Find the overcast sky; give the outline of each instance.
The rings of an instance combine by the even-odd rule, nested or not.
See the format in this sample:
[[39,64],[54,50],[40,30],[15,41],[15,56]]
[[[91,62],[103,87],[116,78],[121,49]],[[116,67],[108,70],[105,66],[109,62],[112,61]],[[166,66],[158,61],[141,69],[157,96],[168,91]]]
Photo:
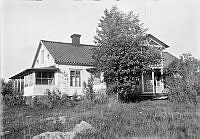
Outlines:
[[23,70],[31,67],[39,42],[41,39],[65,42],[71,42],[70,34],[71,35],[75,33],[81,34],[81,43],[88,44],[93,44],[94,38],[96,31],[97,24],[103,13],[106,8],[110,9],[114,5],[118,6],[121,11],[133,11],[139,15],[141,20],[148,29],[148,33],[150,33],[171,47],[165,50],[178,57],[183,53],[190,52],[196,58],[200,59],[200,0],[122,0],[118,1],[114,0],[46,0],[39,1],[29,0],[4,0],[3,7],[3,12],[1,44],[1,70],[3,78],[7,78]]

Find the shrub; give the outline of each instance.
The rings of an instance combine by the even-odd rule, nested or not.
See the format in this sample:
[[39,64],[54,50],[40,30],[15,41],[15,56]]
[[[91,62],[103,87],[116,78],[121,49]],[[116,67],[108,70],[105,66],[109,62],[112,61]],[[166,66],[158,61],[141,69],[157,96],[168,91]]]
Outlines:
[[61,92],[57,89],[53,89],[53,91],[51,91],[48,89],[47,88],[47,92],[46,92],[48,96],[49,102],[49,106],[52,107],[53,107],[60,104],[61,100]]
[[12,81],[11,80],[7,82],[5,82],[2,78],[1,83],[1,88],[2,86],[1,91],[2,96],[8,95],[12,95],[14,92],[14,86]]
[[97,92],[96,93],[94,100],[94,103],[103,104],[107,103],[108,101],[108,96],[109,95],[105,94],[105,92],[101,90]]
[[24,98],[22,94],[22,92],[15,92],[14,90],[14,86],[12,81],[11,80],[6,83],[4,80],[1,80],[1,88],[2,86],[1,94],[3,98],[3,104],[10,107],[11,106],[16,106],[25,104],[25,102]]
[[111,95],[116,94],[117,91],[118,93],[118,85],[116,84],[113,84],[109,85],[106,89],[106,94]]
[[88,83],[87,85],[85,81],[83,84],[84,90],[84,92],[86,99],[91,100],[93,100],[95,97],[95,93],[93,89],[93,81],[94,81],[92,76],[88,79]]
[[122,102],[126,102],[135,101],[139,99],[138,94],[138,92],[136,86],[132,85],[131,87],[128,83],[128,85],[124,84],[119,85],[117,84],[111,84],[113,85],[109,85],[106,91],[106,94],[111,95],[117,94],[119,100],[124,101]]
[[185,81],[185,80],[178,78],[169,78],[168,81],[169,95],[168,93],[169,99],[169,101],[175,103],[179,103],[184,104],[188,103],[193,104],[197,104],[197,93],[195,89],[193,89],[193,88],[190,84],[190,83]]
[[70,96],[66,94],[61,94],[61,92],[57,89],[56,88],[51,91],[52,90],[47,89],[46,92],[47,95],[39,96],[35,96],[33,100],[33,105],[37,107],[48,108],[46,107],[51,108],[52,108],[63,105],[66,106],[67,103],[67,106],[73,106],[75,105],[74,100],[72,100]]
[[164,68],[165,79],[164,77],[165,85],[169,86],[168,87],[170,92],[169,95],[169,99],[171,102],[180,103],[189,103],[196,104],[197,102],[197,94],[199,90],[200,77],[200,73],[199,69],[200,65],[200,61],[199,61],[193,57],[192,56],[191,54],[184,54],[180,57],[181,58],[174,61],[165,69]]
[[4,96],[3,97],[3,102],[5,105],[10,107],[11,106],[15,106],[24,105],[25,103],[24,97],[19,93],[20,94],[7,94]]

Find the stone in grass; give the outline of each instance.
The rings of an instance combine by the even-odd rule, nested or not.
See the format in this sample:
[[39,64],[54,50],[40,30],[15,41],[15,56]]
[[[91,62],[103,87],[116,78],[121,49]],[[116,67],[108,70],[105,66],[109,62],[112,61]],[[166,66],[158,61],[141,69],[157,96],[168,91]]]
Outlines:
[[34,136],[32,139],[74,139],[75,135],[73,132],[46,132],[42,133],[39,135]]
[[76,125],[73,130],[73,131],[75,134],[75,139],[80,139],[84,138],[91,139],[102,139],[104,138],[103,134],[88,123],[84,121],[81,121],[81,123]]

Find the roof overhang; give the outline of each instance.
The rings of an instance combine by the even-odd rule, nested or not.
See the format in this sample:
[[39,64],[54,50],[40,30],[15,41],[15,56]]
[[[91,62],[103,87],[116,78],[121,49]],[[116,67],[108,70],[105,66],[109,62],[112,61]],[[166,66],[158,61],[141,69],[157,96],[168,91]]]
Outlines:
[[162,46],[165,46],[163,47],[168,48],[170,46],[166,44],[151,34],[147,34],[147,38],[150,38],[154,40]]
[[18,79],[22,78],[27,75],[34,72],[39,71],[54,72],[58,71],[60,69],[53,67],[55,66],[51,67],[47,67],[39,68],[34,68],[26,69],[19,73],[9,78],[10,79]]

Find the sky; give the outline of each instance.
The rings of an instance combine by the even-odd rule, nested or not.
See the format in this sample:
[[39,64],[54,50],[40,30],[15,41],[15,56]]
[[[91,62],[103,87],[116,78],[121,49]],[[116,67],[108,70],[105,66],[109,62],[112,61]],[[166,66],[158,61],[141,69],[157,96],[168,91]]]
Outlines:
[[96,34],[96,29],[100,19],[104,14],[105,8],[109,9],[113,6],[117,6],[123,12],[132,11],[139,15],[141,22],[144,23],[144,27],[148,28],[148,33],[150,33],[171,47],[165,50],[178,57],[184,53],[191,53],[195,58],[200,59],[200,1],[198,0],[117,0],[42,0],[4,0],[2,4],[1,19],[1,77],[6,79],[26,69],[31,67],[38,45],[40,40],[48,40],[66,42],[71,42],[70,36],[75,33],[81,35],[81,43],[86,44],[94,44],[94,37]]

